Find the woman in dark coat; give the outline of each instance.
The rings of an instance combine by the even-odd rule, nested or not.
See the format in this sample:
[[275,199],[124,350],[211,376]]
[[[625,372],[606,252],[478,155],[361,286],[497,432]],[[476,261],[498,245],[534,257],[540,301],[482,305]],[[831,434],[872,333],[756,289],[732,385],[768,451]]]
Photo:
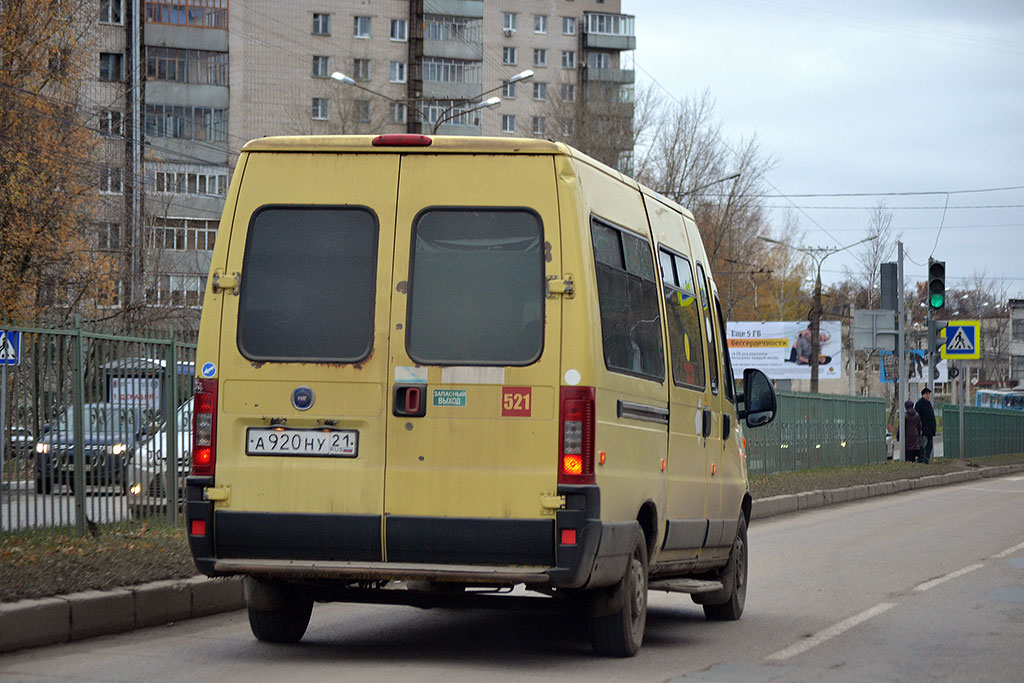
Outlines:
[[905,453],[907,462],[916,462],[920,453],[920,443],[922,432],[922,422],[920,417],[914,408],[914,403],[908,399],[905,403],[905,414],[904,437],[906,445]]

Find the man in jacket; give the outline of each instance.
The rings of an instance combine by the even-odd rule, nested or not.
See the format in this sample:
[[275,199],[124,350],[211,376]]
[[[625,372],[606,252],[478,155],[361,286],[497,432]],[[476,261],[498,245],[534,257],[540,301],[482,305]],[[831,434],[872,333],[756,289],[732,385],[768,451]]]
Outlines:
[[922,426],[922,435],[919,461],[926,463],[930,462],[933,448],[933,439],[936,434],[937,428],[936,420],[933,407],[930,402],[931,392],[926,386],[921,392],[922,396],[916,403],[914,408],[920,417]]

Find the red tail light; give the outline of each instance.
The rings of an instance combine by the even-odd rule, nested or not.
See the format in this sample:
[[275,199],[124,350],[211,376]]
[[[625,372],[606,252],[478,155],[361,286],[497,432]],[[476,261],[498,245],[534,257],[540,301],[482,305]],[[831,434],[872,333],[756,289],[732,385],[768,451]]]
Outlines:
[[561,387],[560,398],[560,427],[558,484],[595,484],[594,454],[595,392],[593,387]]
[[216,459],[216,422],[218,387],[217,379],[198,379],[196,385],[196,391],[194,397],[192,451],[193,458],[192,469],[192,474],[199,476],[214,476]]
[[432,139],[426,135],[407,134],[383,134],[372,138],[372,146],[430,146],[432,143]]

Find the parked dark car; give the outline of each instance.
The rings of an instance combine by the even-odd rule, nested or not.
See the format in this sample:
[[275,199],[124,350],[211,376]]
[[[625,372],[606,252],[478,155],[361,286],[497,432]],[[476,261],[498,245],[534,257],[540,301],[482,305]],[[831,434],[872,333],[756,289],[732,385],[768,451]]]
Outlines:
[[[126,492],[128,481],[126,467],[131,451],[144,435],[143,410],[139,406],[91,403],[83,405],[84,429],[85,485],[116,486]],[[35,487],[37,493],[51,493],[54,488],[66,484],[74,491],[75,433],[73,407],[68,407],[55,424],[49,426],[36,445],[35,470]]]

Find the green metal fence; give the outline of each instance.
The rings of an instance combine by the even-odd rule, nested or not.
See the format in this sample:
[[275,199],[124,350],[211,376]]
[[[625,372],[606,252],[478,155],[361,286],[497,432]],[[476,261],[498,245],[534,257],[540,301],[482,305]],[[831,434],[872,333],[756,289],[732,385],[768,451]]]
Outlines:
[[172,338],[112,334],[78,327],[64,328],[0,324],[0,331],[20,336],[20,363],[3,366],[0,396],[0,534],[22,534],[57,528],[84,534],[95,525],[128,526],[146,520],[177,521],[183,476],[190,464],[191,398],[194,375],[195,345]]
[[[971,458],[1010,453],[1024,453],[1024,412],[1003,409],[981,408],[964,406],[964,430],[965,456]],[[959,407],[951,404],[943,405],[943,449],[945,458],[960,458],[960,428]]]
[[873,398],[778,392],[779,408],[775,421],[767,426],[746,430],[748,472],[762,474],[828,467],[837,467],[886,461],[888,457],[885,420],[885,401],[880,398]]

